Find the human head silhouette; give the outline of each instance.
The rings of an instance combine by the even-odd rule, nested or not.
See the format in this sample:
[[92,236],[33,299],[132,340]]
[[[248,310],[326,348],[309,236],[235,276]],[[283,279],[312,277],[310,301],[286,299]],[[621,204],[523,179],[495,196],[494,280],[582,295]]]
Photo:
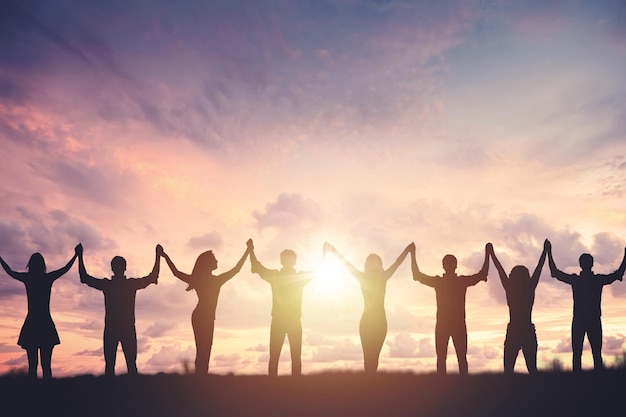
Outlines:
[[217,269],[217,261],[212,251],[210,250],[202,253],[198,256],[195,263],[192,271],[192,275],[195,276],[207,274],[216,269]]
[[511,281],[516,283],[520,283],[529,282],[530,278],[530,274],[528,269],[527,268],[527,267],[521,265],[517,265],[511,270],[510,277]]
[[587,253],[584,253],[580,255],[579,260],[579,264],[582,270],[585,271],[591,271],[594,261],[592,255],[591,255]]
[[124,273],[126,269],[126,259],[120,256],[115,256],[111,261],[111,268],[114,274],[115,275],[120,276],[124,275]]
[[454,255],[448,254],[446,255],[445,255],[442,261],[443,267],[445,272],[448,273],[454,273],[457,267],[457,259]]
[[43,274],[46,272],[46,268],[45,261],[41,253],[37,252],[32,254],[27,265],[29,272],[37,274]]
[[383,271],[383,266],[381,257],[378,255],[373,253],[367,256],[365,261],[364,270],[366,274],[371,273],[375,273]]
[[281,252],[280,256],[280,260],[283,267],[288,268],[294,268],[296,263],[297,257],[296,253],[292,250],[288,249],[286,249]]

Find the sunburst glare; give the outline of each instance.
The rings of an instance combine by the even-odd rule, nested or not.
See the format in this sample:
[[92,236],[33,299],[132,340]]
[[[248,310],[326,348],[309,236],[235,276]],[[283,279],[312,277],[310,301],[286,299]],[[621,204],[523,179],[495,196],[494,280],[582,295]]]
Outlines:
[[311,284],[311,290],[314,296],[335,302],[339,300],[346,291],[346,285],[349,278],[348,273],[345,268],[338,260],[333,257],[326,257],[326,255],[315,269],[316,278]]

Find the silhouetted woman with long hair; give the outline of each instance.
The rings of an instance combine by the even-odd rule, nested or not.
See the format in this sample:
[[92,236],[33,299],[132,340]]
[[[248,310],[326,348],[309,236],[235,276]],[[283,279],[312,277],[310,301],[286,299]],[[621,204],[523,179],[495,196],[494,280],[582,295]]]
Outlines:
[[39,356],[41,357],[41,365],[44,380],[51,378],[51,357],[54,346],[60,343],[58,334],[50,313],[50,300],[52,283],[69,271],[77,256],[77,248],[75,254],[64,267],[52,272],[46,272],[46,265],[43,257],[39,252],[32,254],[27,265],[28,272],[14,272],[7,263],[0,257],[0,263],[8,275],[24,284],[26,288],[28,312],[20,332],[17,344],[26,350],[28,359],[28,376],[36,379]]
[[529,271],[525,266],[517,265],[511,271],[510,275],[507,275],[496,255],[491,243],[487,243],[487,252],[491,257],[498,271],[501,282],[506,294],[506,298],[509,309],[510,320],[507,326],[506,336],[504,344],[504,370],[507,375],[513,373],[519,350],[523,352],[528,372],[537,373],[537,351],[538,347],[535,327],[532,321],[532,312],[535,296],[535,292],[547,254],[548,242],[546,239],[540,259],[531,277]]
[[184,273],[178,270],[168,255],[163,250],[162,255],[165,259],[174,276],[188,284],[187,291],[195,290],[198,297],[198,303],[193,312],[191,318],[196,347],[195,372],[200,375],[208,373],[209,363],[213,339],[215,315],[219,293],[222,285],[235,276],[241,269],[250,252],[251,242],[249,239],[248,247],[233,269],[218,275],[213,275],[213,271],[217,268],[217,260],[212,251],[203,252],[197,258],[191,274]]
[[387,322],[384,304],[384,300],[386,292],[386,284],[409,253],[414,244],[412,243],[407,246],[393,264],[387,270],[383,268],[382,259],[377,254],[371,254],[366,258],[363,271],[358,270],[339,253],[336,248],[328,243],[324,243],[324,253],[331,252],[339,259],[359,282],[364,300],[364,310],[360,321],[359,330],[364,358],[364,369],[366,373],[375,373],[378,367],[379,357],[387,332]]

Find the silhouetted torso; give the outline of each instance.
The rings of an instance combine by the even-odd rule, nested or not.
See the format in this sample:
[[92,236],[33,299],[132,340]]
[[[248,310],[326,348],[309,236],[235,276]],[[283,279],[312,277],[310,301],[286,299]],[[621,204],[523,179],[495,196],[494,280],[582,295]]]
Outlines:
[[362,277],[359,281],[364,301],[364,310],[363,315],[372,314],[385,314],[384,306],[384,302],[386,291],[386,284],[387,282],[382,274],[378,274],[374,276],[369,275]]
[[220,279],[214,276],[207,277],[203,277],[196,279],[192,276],[190,279],[190,284],[196,292],[198,297],[198,302],[196,308],[197,312],[202,312],[202,315],[209,319],[215,319],[216,309],[221,286],[227,281],[224,279]]
[[52,346],[60,343],[57,332],[50,313],[50,303],[51,289],[54,279],[48,274],[38,275],[26,274],[23,281],[25,285],[27,296],[28,312],[18,340],[18,344],[23,347],[29,347]]
[[533,286],[528,282],[516,283],[508,280],[503,283],[505,289],[507,302],[509,307],[510,323],[515,324],[528,324],[532,322],[532,312],[535,296],[535,292]]
[[267,270],[261,276],[272,285],[272,317],[276,318],[291,319],[300,319],[302,312],[302,300],[304,287],[310,280],[310,274],[305,272],[292,272],[283,270]]
[[92,287],[100,290],[104,292],[105,306],[105,327],[117,328],[131,326],[135,325],[135,305],[136,291],[144,288],[154,281],[151,277],[139,278],[113,278],[111,279],[96,279],[87,283]]
[[603,286],[607,284],[600,276],[596,276],[593,272],[581,272],[580,276],[576,275],[571,279],[570,284],[572,286],[573,304],[573,317],[579,319],[598,319],[601,315],[601,299]]
[[467,286],[476,284],[468,284],[468,277],[444,274],[442,278],[438,276],[431,281],[436,292],[437,312],[437,321],[443,323],[457,323],[465,321],[465,306]]

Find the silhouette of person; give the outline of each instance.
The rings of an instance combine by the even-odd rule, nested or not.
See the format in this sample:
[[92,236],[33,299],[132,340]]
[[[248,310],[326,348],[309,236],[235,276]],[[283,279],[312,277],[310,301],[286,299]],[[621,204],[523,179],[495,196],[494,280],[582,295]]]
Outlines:
[[302,299],[304,286],[314,279],[313,273],[309,272],[296,271],[295,267],[297,258],[296,252],[286,249],[281,252],[280,257],[282,268],[278,270],[266,268],[257,260],[252,242],[250,242],[251,247],[250,256],[252,272],[257,274],[271,285],[272,293],[272,318],[270,330],[270,356],[268,368],[268,375],[277,376],[279,358],[286,335],[289,341],[292,366],[292,375],[297,376],[301,375],[301,358],[302,336],[301,316],[302,310]]
[[7,263],[0,257],[0,263],[7,274],[11,277],[23,283],[26,289],[28,312],[20,332],[17,344],[26,350],[28,361],[28,377],[37,379],[37,369],[40,356],[43,379],[48,379],[52,378],[51,365],[51,358],[54,346],[61,343],[50,312],[50,300],[52,283],[69,271],[76,259],[79,246],[76,246],[74,255],[64,267],[51,272],[46,272],[46,265],[43,256],[38,252],[32,254],[27,265],[28,272],[14,272]]
[[513,268],[508,277],[497,257],[490,242],[487,246],[487,252],[491,257],[498,272],[501,282],[506,294],[506,298],[509,309],[509,318],[504,345],[504,370],[506,374],[513,374],[519,350],[523,352],[528,372],[534,374],[537,370],[537,351],[538,347],[535,327],[532,321],[532,312],[535,296],[535,292],[546,257],[548,245],[548,241],[546,240],[538,263],[531,278],[528,268],[519,264]]
[[603,369],[603,365],[601,352],[602,348],[601,299],[603,286],[622,279],[626,268],[626,250],[621,264],[617,270],[610,274],[595,274],[592,270],[594,259],[589,253],[580,254],[579,263],[581,270],[580,274],[567,274],[558,269],[553,259],[551,244],[548,242],[548,260],[552,277],[571,286],[573,298],[573,316],[571,328],[572,358],[572,368],[574,372],[580,371],[584,338],[586,334],[591,347],[595,371]]
[[360,322],[359,329],[364,359],[364,369],[366,373],[376,373],[378,366],[379,357],[387,332],[387,322],[384,304],[386,289],[386,284],[409,253],[414,244],[409,244],[387,270],[383,268],[382,259],[377,254],[371,254],[366,258],[363,271],[356,269],[332,244],[324,243],[324,253],[331,252],[339,259],[359,282],[364,300],[364,309]]
[[436,293],[437,311],[435,333],[435,343],[437,358],[437,374],[446,374],[446,365],[448,342],[451,337],[455,348],[459,366],[459,375],[468,375],[467,348],[467,334],[465,309],[466,293],[467,288],[487,279],[489,264],[488,254],[486,250],[483,266],[478,273],[468,276],[460,276],[456,275],[457,261],[455,256],[449,254],[445,255],[442,261],[444,270],[443,276],[429,276],[421,272],[416,263],[414,246],[411,251],[411,263],[413,279],[423,284],[434,288]]
[[105,305],[105,324],[103,338],[103,343],[105,362],[105,376],[114,376],[118,343],[121,344],[127,366],[128,374],[133,375],[137,374],[136,360],[137,356],[137,339],[135,325],[135,302],[137,290],[145,288],[152,283],[157,284],[162,247],[157,244],[155,262],[152,271],[148,276],[141,278],[129,278],[125,277],[126,261],[122,256],[115,256],[110,263],[113,275],[110,279],[105,278],[101,279],[95,278],[88,274],[84,265],[82,247],[78,250],[80,282],[103,292]]
[[218,275],[213,275],[213,271],[217,268],[218,262],[212,251],[203,252],[197,258],[191,274],[187,274],[178,270],[168,255],[164,251],[162,254],[174,276],[188,284],[186,291],[195,290],[199,301],[192,314],[191,319],[196,347],[195,370],[196,374],[208,374],[209,363],[213,340],[216,308],[221,287],[240,271],[251,249],[252,241],[248,240],[246,250],[235,266],[230,270]]

